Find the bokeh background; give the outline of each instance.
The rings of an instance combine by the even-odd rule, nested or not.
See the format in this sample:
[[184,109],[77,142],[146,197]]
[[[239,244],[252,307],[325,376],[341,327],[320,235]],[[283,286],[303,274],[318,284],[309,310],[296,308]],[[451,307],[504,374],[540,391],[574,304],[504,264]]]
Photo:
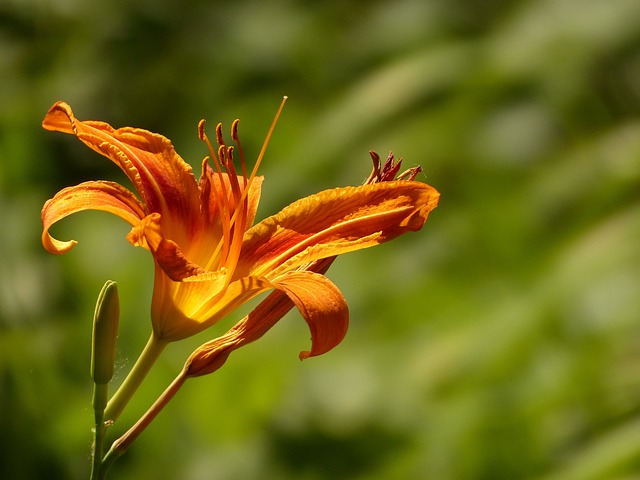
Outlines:
[[[69,101],[78,117],[147,128],[170,137],[183,157],[197,167],[207,152],[195,133],[198,120],[229,123],[238,116],[245,150],[255,159],[282,95],[290,96],[260,172],[266,177],[259,217],[270,215],[297,198],[326,188],[360,183],[370,171],[369,149],[404,157],[407,167],[423,164],[423,180],[442,191],[441,203],[422,230],[380,247],[340,257],[329,273],[351,304],[352,325],[345,341],[330,354],[299,363],[296,353],[308,347],[308,332],[298,313],[291,313],[260,341],[234,353],[225,367],[214,375],[190,381],[112,470],[113,478],[238,479],[631,479],[640,473],[640,3],[636,0],[501,0],[257,1],[1,0],[0,11],[0,477],[5,478],[88,479],[91,420],[89,362],[91,320],[95,299],[105,279],[118,280],[122,307],[117,380],[121,381],[148,338],[152,257],[126,243],[127,224],[102,213],[83,213],[59,223],[54,234],[80,243],[70,254],[55,258],[41,248],[39,214],[43,202],[61,188],[94,178],[127,182],[117,168],[69,136],[43,131],[39,123],[55,100]],[[111,435],[124,431],[171,380],[193,348],[231,326],[241,313],[205,334],[170,347]]]

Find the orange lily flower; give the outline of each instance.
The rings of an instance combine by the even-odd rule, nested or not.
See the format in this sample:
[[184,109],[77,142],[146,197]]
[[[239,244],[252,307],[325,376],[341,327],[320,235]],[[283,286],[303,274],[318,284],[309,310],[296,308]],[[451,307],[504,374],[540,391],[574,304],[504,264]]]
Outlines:
[[242,304],[263,291],[274,289],[284,292],[300,311],[311,329],[312,349],[301,354],[302,358],[324,353],[340,343],[347,330],[348,314],[346,302],[338,288],[322,274],[306,269],[304,265],[351,251],[379,244],[406,232],[419,230],[438,201],[439,193],[428,185],[414,181],[394,181],[372,182],[363,186],[331,189],[296,201],[277,214],[253,225],[261,190],[262,178],[255,174],[264,153],[264,147],[252,171],[248,174],[237,133],[237,119],[232,128],[232,137],[238,146],[241,168],[237,172],[233,162],[234,147],[225,144],[219,124],[216,130],[217,153],[204,132],[204,121],[199,124],[199,137],[208,144],[211,158],[203,160],[201,177],[197,182],[191,168],[175,151],[170,141],[161,135],[130,127],[115,129],[105,122],[77,120],[68,104],[59,101],[51,107],[43,122],[44,129],[73,134],[81,141],[119,166],[132,182],[137,194],[114,182],[90,181],[63,189],[45,203],[42,212],[43,244],[50,253],[67,253],[77,242],[56,240],[48,231],[55,222],[73,213],[90,209],[111,212],[133,226],[126,239],[132,244],[150,250],[155,260],[155,277],[151,313],[154,336],[165,343],[191,336],[211,326]]
[[[181,372],[140,419],[124,434],[113,443],[105,462],[111,463],[124,453],[182,387],[187,379],[212,373],[219,369],[226,361],[232,352],[241,347],[259,339],[281,319],[294,306],[294,302],[282,291],[275,290],[262,301],[258,306],[223,335],[200,346],[189,356]],[[396,180],[413,181],[421,169],[418,165],[398,175],[402,160],[395,162],[392,153],[381,166],[379,155],[371,151],[374,167],[372,173],[364,184],[371,184]],[[330,322],[334,312],[326,307],[328,299],[319,297],[305,305],[306,318],[314,317],[317,321],[318,316],[327,316]],[[337,256],[332,256],[310,262],[298,268],[298,271],[314,272],[318,274],[325,274]],[[309,352],[302,352],[301,357],[304,358]]]

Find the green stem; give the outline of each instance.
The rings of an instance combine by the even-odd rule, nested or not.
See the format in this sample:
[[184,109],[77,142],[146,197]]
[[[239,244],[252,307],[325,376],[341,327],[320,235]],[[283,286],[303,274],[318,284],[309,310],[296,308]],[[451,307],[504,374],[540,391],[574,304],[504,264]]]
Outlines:
[[152,333],[147,344],[133,367],[124,381],[108,403],[104,412],[104,417],[107,421],[112,422],[118,418],[148,373],[155,362],[168,343],[166,340],[159,339]]
[[102,469],[104,474],[118,458],[125,453],[128,448],[155,418],[180,389],[187,379],[186,370],[183,370],[174,380],[147,411],[129,430],[113,443],[109,451],[105,456],[102,465]]
[[91,480],[97,480],[101,478],[101,469],[104,445],[105,425],[103,420],[105,406],[107,402],[108,390],[108,384],[102,384],[94,383],[93,401],[95,422],[94,438],[92,452],[92,461]]

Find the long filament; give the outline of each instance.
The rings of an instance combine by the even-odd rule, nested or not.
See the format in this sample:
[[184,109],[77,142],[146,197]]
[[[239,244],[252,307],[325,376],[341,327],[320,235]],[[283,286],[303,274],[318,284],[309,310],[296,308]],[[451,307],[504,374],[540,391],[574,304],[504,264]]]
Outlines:
[[[251,185],[255,178],[260,164],[264,156],[267,147],[279,118],[283,110],[286,101],[289,97],[284,96],[278,109],[271,124],[262,146],[261,150],[253,169],[251,175],[247,181],[247,185],[245,189],[241,200],[244,201],[246,198]],[[237,133],[237,124],[236,128],[232,130],[233,139],[240,145],[239,137]],[[243,163],[244,165],[244,157],[242,156]],[[235,215],[237,212],[234,213],[234,217]],[[239,148],[240,152],[241,148]]]

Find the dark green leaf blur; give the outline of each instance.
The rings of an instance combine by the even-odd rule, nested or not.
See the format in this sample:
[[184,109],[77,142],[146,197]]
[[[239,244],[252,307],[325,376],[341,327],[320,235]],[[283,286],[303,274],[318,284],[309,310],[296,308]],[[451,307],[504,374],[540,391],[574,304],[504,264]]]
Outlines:
[[[96,297],[107,278],[118,282],[122,313],[114,382],[122,381],[150,334],[149,308],[153,277],[152,256],[126,242],[127,224],[104,213],[81,213],[54,226],[55,237],[80,243],[67,255],[51,256],[40,246],[40,208],[61,188],[86,180],[107,179],[129,184],[120,170],[69,135],[44,131],[39,124],[54,101],[67,100],[79,119],[145,128],[166,135],[196,170],[207,151],[197,136],[197,121],[206,117],[211,134],[218,121],[228,127],[238,117],[245,154],[255,159],[283,94],[290,96],[260,170],[265,177],[259,218],[269,215],[298,198],[331,187],[360,184],[370,171],[369,149],[404,157],[405,167],[424,166],[418,179],[434,185],[443,195],[423,230],[376,248],[342,256],[327,274],[343,291],[351,309],[351,326],[345,342],[327,355],[299,362],[296,355],[309,347],[309,331],[297,312],[292,312],[260,341],[236,351],[218,373],[190,381],[112,469],[113,479],[374,479],[526,479],[565,480],[634,478],[640,471],[640,8],[639,0],[501,0],[257,1],[1,0],[0,9],[0,477],[10,479],[85,479],[89,477],[92,416],[90,371],[91,324]],[[179,371],[190,351],[228,329],[246,310],[197,337],[170,346],[107,440],[111,441],[139,417]]]

